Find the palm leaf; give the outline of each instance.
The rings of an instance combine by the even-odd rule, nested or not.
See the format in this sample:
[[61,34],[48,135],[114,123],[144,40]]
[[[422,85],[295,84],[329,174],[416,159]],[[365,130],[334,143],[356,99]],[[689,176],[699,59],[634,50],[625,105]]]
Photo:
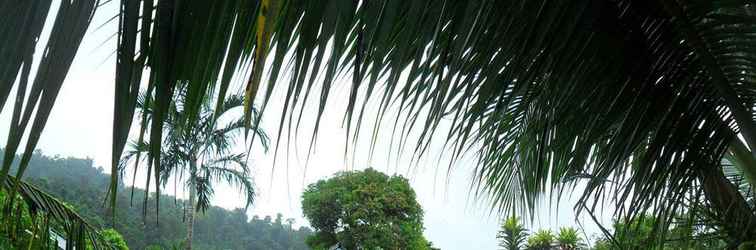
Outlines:
[[[253,182],[249,176],[244,163],[242,162],[235,162],[243,168],[241,169],[234,168],[228,165],[218,165],[217,161],[214,165],[203,167],[207,172],[207,176],[211,181],[228,183],[234,187],[238,188],[245,199],[245,209],[249,208],[254,202],[256,194]],[[209,202],[204,204],[198,201],[198,208],[205,208],[209,207]]]
[[[187,106],[197,106],[201,96],[213,93],[217,81],[223,94],[216,103],[222,103],[232,70],[240,65],[253,64],[247,78],[246,108],[261,94],[263,112],[275,86],[286,89],[276,146],[280,145],[283,129],[292,129],[291,120],[301,116],[304,105],[313,98],[318,105],[313,133],[317,133],[334,82],[351,70],[352,78],[345,120],[352,142],[359,138],[365,107],[371,99],[379,98],[378,122],[388,113],[396,113],[397,141],[403,144],[414,130],[419,138],[407,147],[415,158],[425,156],[434,135],[443,134],[444,145],[456,159],[470,153],[478,156],[475,187],[503,212],[510,209],[533,210],[545,192],[569,187],[562,180],[581,173],[591,176],[580,202],[594,208],[608,191],[620,213],[629,217],[651,209],[660,215],[676,208],[685,190],[690,190],[702,175],[716,166],[730,143],[742,132],[749,146],[753,118],[744,119],[743,110],[753,106],[751,98],[752,73],[750,35],[739,32],[753,26],[753,7],[743,0],[713,4],[683,1],[669,5],[655,2],[535,1],[353,1],[337,0],[316,2],[291,0],[251,2],[174,5],[169,1],[161,1],[172,14],[157,14],[156,19],[171,17],[170,36],[150,36],[157,43],[166,37],[177,37],[172,56],[162,56],[149,67],[171,69],[156,97],[156,106],[167,106],[174,83],[188,83]],[[251,33],[232,25],[219,27],[222,36],[189,37],[231,14],[236,24],[256,28]],[[229,44],[213,54],[231,56],[218,60],[204,60],[205,51],[217,44]],[[161,117],[157,108],[151,136],[158,140]],[[269,70],[267,91],[259,91],[262,71]],[[271,65],[263,65],[269,48],[276,48]],[[289,74],[288,84],[276,83],[282,74]],[[230,65],[220,74],[219,60]],[[377,121],[370,136],[375,138],[379,132]],[[189,121],[197,109],[187,108]],[[197,77],[196,72],[211,72],[206,77]],[[313,93],[320,84],[320,96]],[[629,201],[637,206],[622,207]],[[282,70],[284,62],[293,66]],[[231,11],[215,12],[226,7]]]
[[[147,85],[155,101],[150,123],[141,125],[149,129],[150,152],[147,173],[159,184],[161,140],[177,85],[186,84],[186,117],[174,122],[193,124],[199,116],[203,100],[209,97],[221,105],[234,75],[246,80],[247,127],[253,126],[249,110],[258,96],[262,95],[261,118],[275,86],[286,90],[276,144],[277,148],[284,128],[291,129],[293,117],[299,117],[307,102],[317,102],[313,131],[316,135],[335,82],[351,72],[352,78],[345,116],[349,140],[356,141],[363,127],[364,110],[370,99],[379,99],[378,121],[395,112],[397,142],[417,157],[423,157],[438,134],[454,160],[471,153],[478,157],[475,188],[502,211],[517,209],[533,211],[545,192],[572,187],[561,181],[581,173],[590,176],[580,202],[591,210],[601,201],[612,199],[621,215],[632,217],[650,209],[660,215],[678,209],[684,192],[696,188],[716,167],[728,147],[741,134],[747,146],[754,149],[754,55],[753,48],[754,6],[747,1],[677,1],[672,3],[648,1],[438,1],[300,1],[191,1],[157,0],[154,23],[135,33],[134,7],[125,0],[119,42],[119,73],[116,98],[128,108],[136,97],[131,72],[148,69],[134,62],[144,60],[151,73]],[[116,112],[114,131],[114,164],[120,156],[134,111],[126,109]],[[269,72],[266,91],[258,91],[265,71]],[[32,134],[33,143],[45,121],[40,120]],[[271,64],[265,65],[269,48],[275,48]],[[370,137],[376,138],[380,122],[375,122]],[[138,47],[147,58],[134,58]],[[754,168],[748,165],[743,170],[753,177]],[[406,143],[412,133],[418,133],[414,143]],[[150,1],[142,1],[142,6],[153,6]],[[19,68],[20,63],[10,63],[10,68]],[[251,64],[251,72],[242,69]]]
[[[18,170],[15,174],[17,178],[22,176],[26,168],[46,123],[61,87],[84,35],[90,23],[98,0],[76,0],[74,1],[61,1],[57,11],[55,21],[52,25],[51,32],[30,87],[26,87],[29,80],[34,50],[52,2],[48,1],[35,1],[18,3],[6,2],[1,3],[3,10],[3,19],[0,29],[10,35],[0,41],[3,58],[0,67],[2,87],[0,87],[0,109],[6,102],[11,89],[15,85],[17,89],[8,138],[5,148],[5,154],[0,172],[0,182],[3,182],[8,175],[24,133],[29,132]],[[32,116],[34,119],[29,129],[28,126]]]
[[[98,230],[77,213],[69,206],[47,193],[24,181],[18,181],[13,177],[7,177],[3,184],[4,190],[10,190],[17,186],[17,195],[21,197],[31,216],[42,223],[38,226],[52,230],[61,230],[67,238],[66,245],[66,249],[84,249],[90,246],[96,249],[114,249],[100,234]],[[2,201],[7,206],[11,204],[13,199],[6,199]],[[13,218],[6,218],[6,220],[13,220]],[[13,216],[22,216],[19,214]]]

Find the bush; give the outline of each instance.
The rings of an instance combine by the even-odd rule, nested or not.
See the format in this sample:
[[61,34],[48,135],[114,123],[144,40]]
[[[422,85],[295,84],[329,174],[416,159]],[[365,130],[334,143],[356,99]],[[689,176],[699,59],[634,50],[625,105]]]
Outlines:
[[113,229],[109,229],[101,231],[101,234],[106,241],[113,247],[117,250],[129,250],[129,249],[123,237],[120,233]]
[[529,237],[527,241],[527,249],[538,250],[545,250],[550,249],[554,241],[555,237],[550,230],[539,230],[534,234]]

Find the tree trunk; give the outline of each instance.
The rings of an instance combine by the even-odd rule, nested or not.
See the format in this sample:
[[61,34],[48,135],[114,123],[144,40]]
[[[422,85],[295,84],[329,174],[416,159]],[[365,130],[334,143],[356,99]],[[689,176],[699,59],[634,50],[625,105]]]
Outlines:
[[702,183],[704,194],[715,210],[723,225],[723,229],[732,240],[735,246],[746,241],[754,240],[756,237],[756,216],[752,211],[744,198],[739,192],[736,186],[727,179],[719,167],[713,167],[700,171],[700,179]]
[[196,190],[194,177],[189,177],[193,179],[190,182],[190,190],[188,203],[186,207],[187,211],[186,212],[186,218],[187,232],[185,246],[186,244],[186,250],[192,250],[193,227],[194,227],[195,207],[194,206],[196,198]]

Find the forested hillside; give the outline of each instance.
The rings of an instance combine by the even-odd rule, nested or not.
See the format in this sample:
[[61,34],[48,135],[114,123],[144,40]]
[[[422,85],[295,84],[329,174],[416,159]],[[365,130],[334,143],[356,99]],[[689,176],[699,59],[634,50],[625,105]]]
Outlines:
[[[213,205],[204,214],[200,212],[195,225],[194,240],[194,249],[308,249],[304,239],[313,232],[308,227],[292,228],[293,220],[284,218],[280,213],[274,218],[267,216],[260,218],[256,215],[249,219],[243,209],[228,210]],[[36,151],[23,178],[75,207],[80,214],[92,223],[101,228],[112,228],[112,218],[104,204],[109,179],[109,175],[104,173],[101,167],[94,167],[91,159],[51,157]],[[170,195],[161,195],[160,213],[156,215],[154,197],[150,197],[145,218],[143,214],[144,189],[134,189],[133,206],[130,202],[132,190],[121,183],[119,188],[115,222],[115,229],[121,233],[131,249],[143,249],[153,246],[160,246],[165,249],[178,244],[185,238],[185,227],[182,221],[183,213],[180,200]]]

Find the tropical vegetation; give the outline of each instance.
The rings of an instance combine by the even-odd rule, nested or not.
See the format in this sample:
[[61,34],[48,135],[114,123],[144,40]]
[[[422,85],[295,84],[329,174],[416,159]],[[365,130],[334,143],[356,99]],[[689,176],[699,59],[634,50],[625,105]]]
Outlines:
[[[562,250],[573,249],[611,250],[618,249],[648,249],[681,250],[716,249],[726,249],[734,247],[718,232],[706,223],[692,220],[682,220],[690,217],[688,214],[676,215],[675,223],[665,235],[654,232],[658,219],[650,215],[641,215],[631,221],[615,220],[608,232],[589,239],[584,231],[579,231],[572,227],[561,227],[555,235],[550,229],[536,229],[533,234],[527,234],[528,230],[516,217],[510,217],[502,222],[502,229],[497,236],[501,249],[510,249],[514,250],[527,249],[545,249],[549,250],[556,249]],[[752,243],[740,244],[738,249],[750,249]],[[511,239],[516,238],[508,235],[518,235],[519,243],[513,244]],[[511,232],[521,232],[516,234]]]
[[[657,218],[647,215],[642,215],[632,221],[626,222],[616,221],[613,226],[613,234],[600,236],[595,242],[594,249],[598,250],[615,249],[631,249],[648,248],[648,246],[657,246],[653,249],[688,249],[692,250],[703,249],[725,249],[733,247],[733,245],[728,246],[726,239],[719,236],[717,232],[703,225],[699,225],[683,223],[677,223],[668,233],[668,237],[663,237],[659,234],[655,233],[653,228],[656,223]],[[740,249],[749,249],[747,244],[740,244]]]
[[561,227],[556,237],[556,242],[560,249],[565,250],[572,250],[577,249],[582,246],[583,241],[578,232],[577,229],[570,227]]
[[[105,169],[95,166],[93,160],[71,157],[49,156],[36,152],[31,159],[28,172],[24,177],[26,182],[44,192],[61,200],[94,228],[100,230],[104,240],[115,246],[122,246],[116,238],[115,232],[122,236],[123,240],[128,248],[134,250],[150,248],[164,250],[181,247],[185,239],[187,229],[182,218],[186,211],[186,200],[173,195],[161,194],[160,213],[155,212],[155,192],[149,194],[146,217],[142,217],[144,212],[142,204],[144,190],[138,188],[134,190],[134,202],[130,202],[130,188],[123,183],[119,184],[119,196],[117,206],[118,216],[112,217],[111,210],[103,206],[110,178]],[[194,248],[202,250],[243,249],[301,250],[309,249],[304,240],[313,233],[310,228],[298,225],[294,219],[285,217],[281,214],[267,216],[249,215],[241,208],[231,210],[215,206],[209,206],[204,213],[197,214],[194,230]],[[27,249],[28,245],[26,240],[20,239],[12,242],[23,247],[17,249]],[[2,246],[0,239],[0,249],[10,249]],[[0,238],[8,234],[0,233]],[[156,226],[153,221],[160,221]]]
[[547,250],[552,249],[554,243],[555,237],[551,230],[546,229],[542,229],[537,231],[531,235],[527,238],[526,249],[531,250]]
[[528,232],[526,228],[521,223],[518,217],[510,216],[502,223],[501,228],[496,237],[499,241],[499,245],[502,249],[509,250],[519,250],[523,248],[526,242],[528,236]]
[[[195,210],[204,212],[209,206],[216,184],[229,184],[240,190],[245,198],[246,208],[253,204],[255,194],[250,167],[247,163],[246,153],[234,153],[233,148],[244,127],[243,120],[230,117],[231,113],[243,103],[241,97],[227,97],[218,110],[213,110],[213,102],[209,99],[200,107],[202,111],[192,123],[185,123],[191,116],[186,109],[187,89],[182,85],[176,93],[175,103],[171,107],[164,125],[165,135],[160,158],[163,167],[156,178],[163,180],[160,184],[164,187],[172,177],[174,183],[182,183],[183,189],[189,192],[184,214],[187,227],[187,235],[184,244],[186,249],[192,249],[192,237],[195,218]],[[134,161],[133,172],[139,171],[140,156],[149,154],[150,144],[144,142],[142,133],[122,160],[120,171],[123,172],[129,162]],[[150,122],[154,113],[151,97],[145,95],[138,103],[144,122]],[[268,139],[266,134],[258,128],[253,131],[259,137],[264,149],[267,150]],[[145,186],[149,189],[150,180],[148,176]],[[232,119],[224,124],[223,119]]]
[[311,184],[306,189],[302,195],[302,209],[305,217],[315,229],[315,233],[307,239],[307,245],[314,249],[331,249],[335,247],[342,249],[430,249],[430,244],[423,235],[423,210],[416,200],[415,193],[406,179],[400,176],[388,176],[371,168],[362,171],[338,172],[334,177]]
[[4,189],[0,190],[0,208],[2,208],[0,231],[0,246],[4,249],[58,249],[59,247],[85,249],[110,249],[114,235],[109,231],[100,232],[76,212],[74,208],[23,180],[17,180],[10,176],[4,183]]
[[[652,232],[662,237],[648,244],[663,244],[667,231],[683,220],[674,215],[687,215],[688,221],[706,222],[704,232],[712,231],[729,246],[747,245],[756,238],[756,218],[753,195],[756,183],[755,58],[756,5],[750,0],[609,1],[589,0],[348,1],[259,0],[179,1],[175,0],[67,1],[10,1],[0,2],[0,31],[7,39],[0,39],[0,110],[11,112],[10,128],[0,175],[0,183],[23,177],[76,52],[100,4],[119,4],[118,22],[110,196],[110,206],[115,208],[119,181],[118,166],[135,118],[140,90],[155,100],[151,122],[141,124],[152,157],[145,172],[153,178],[156,194],[160,192],[164,127],[178,87],[186,83],[186,125],[198,120],[206,99],[216,100],[216,107],[223,105],[233,78],[244,83],[245,130],[257,129],[259,121],[253,114],[256,103],[264,114],[275,88],[285,91],[275,149],[284,129],[296,131],[305,105],[312,102],[318,107],[312,133],[317,134],[324,112],[344,112],[348,143],[366,134],[374,141],[380,128],[393,131],[401,153],[405,149],[422,158],[432,143],[441,141],[454,162],[469,154],[477,158],[472,187],[500,213],[532,216],[543,197],[579,187],[576,211],[593,215],[602,204],[612,204],[619,219],[628,223],[646,215],[654,217]],[[325,109],[338,79],[350,80],[347,106],[335,111]],[[51,31],[44,50],[34,50],[44,27]],[[371,133],[362,133],[366,120],[375,120]],[[22,152],[17,170],[10,171],[18,150]],[[385,118],[395,121],[387,129],[380,126]],[[50,9],[55,16],[54,23],[45,23]],[[365,112],[372,103],[377,103],[378,112]]]

